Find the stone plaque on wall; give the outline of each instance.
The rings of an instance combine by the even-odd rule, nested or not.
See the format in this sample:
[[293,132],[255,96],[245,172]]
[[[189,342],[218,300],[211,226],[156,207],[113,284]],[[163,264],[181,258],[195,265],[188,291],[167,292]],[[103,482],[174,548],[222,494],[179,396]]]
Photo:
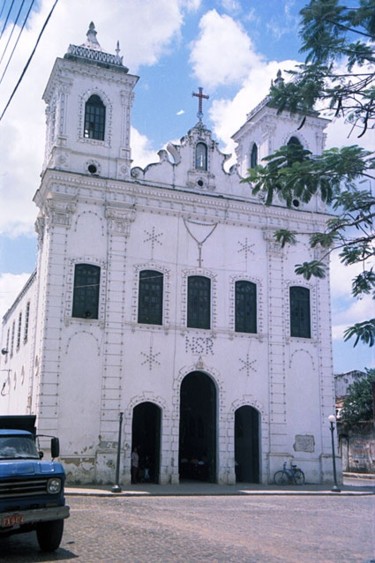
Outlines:
[[294,450],[297,451],[310,452],[314,452],[315,446],[314,436],[312,435],[296,435],[295,438],[295,442],[293,446]]

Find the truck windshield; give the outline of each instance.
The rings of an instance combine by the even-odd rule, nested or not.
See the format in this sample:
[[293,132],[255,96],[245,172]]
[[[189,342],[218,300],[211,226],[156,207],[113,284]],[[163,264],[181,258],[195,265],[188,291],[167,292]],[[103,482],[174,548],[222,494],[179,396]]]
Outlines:
[[39,455],[34,441],[32,437],[22,436],[0,436],[0,459],[39,459]]

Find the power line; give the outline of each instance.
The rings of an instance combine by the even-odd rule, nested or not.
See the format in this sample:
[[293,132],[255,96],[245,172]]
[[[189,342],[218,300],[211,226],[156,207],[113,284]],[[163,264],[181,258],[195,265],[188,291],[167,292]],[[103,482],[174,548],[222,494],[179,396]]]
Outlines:
[[18,13],[15,20],[13,24],[12,30],[8,38],[8,40],[1,56],[0,61],[0,65],[5,55],[10,42],[14,31],[21,13],[23,7],[25,2],[25,0],[22,0]]
[[1,121],[13,98],[29,66],[34,55],[41,38],[48,23],[57,4],[59,0],[55,0],[55,1],[45,21],[37,39],[36,43],[28,60],[15,87],[0,117],[0,121]]
[[[8,68],[11,61],[13,57],[14,52],[18,44],[20,38],[25,26],[32,8],[35,0],[32,0],[32,2],[30,5],[24,21],[22,26],[20,30],[14,46],[2,75],[0,79],[0,84],[1,84]],[[0,61],[1,64],[1,62],[3,57],[2,57]],[[8,45],[9,44],[7,44],[6,49]],[[5,53],[5,50],[4,52],[3,56]],[[13,34],[13,29],[12,32]]]
[[1,18],[5,7],[6,1],[6,0],[3,0],[2,9],[1,7],[0,16],[0,20]]
[[25,0],[22,0],[18,13],[14,22],[13,23],[12,31],[11,32],[7,42],[0,59],[0,65],[6,53],[6,52],[11,39],[16,26],[21,13],[25,2]]
[[5,30],[6,29],[9,18],[12,11],[12,10],[14,3],[15,0],[12,0],[11,6],[10,7],[6,18],[1,32],[0,35],[0,39],[1,39]]

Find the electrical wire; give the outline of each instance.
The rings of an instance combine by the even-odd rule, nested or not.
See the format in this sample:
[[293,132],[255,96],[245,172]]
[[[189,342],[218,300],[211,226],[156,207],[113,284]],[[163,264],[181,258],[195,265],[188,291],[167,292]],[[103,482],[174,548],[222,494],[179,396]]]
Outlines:
[[37,39],[36,43],[28,60],[15,87],[0,117],[0,121],[2,120],[16,92],[23,79],[24,76],[27,70],[36,51],[38,45],[48,23],[59,0],[55,0],[55,1],[45,21]]
[[[17,46],[22,33],[24,29],[30,13],[34,4],[35,0],[32,0],[32,2],[29,7],[29,9],[26,16],[22,26],[20,30],[14,46],[11,53],[6,66],[0,79],[0,84],[1,84],[6,73],[10,63],[13,57],[14,52]],[[1,57],[0,64],[2,60],[2,58]]]
[[5,30],[6,29],[9,18],[12,11],[12,10],[14,3],[15,0],[12,0],[11,6],[10,7],[6,18],[1,32],[0,35],[0,41],[2,37]]
[[1,7],[0,16],[0,21],[5,7],[6,1],[7,0],[3,0],[2,9]]
[[0,65],[5,55],[10,42],[17,24],[22,10],[25,2],[25,0],[22,0],[18,13],[15,20],[13,24],[12,30],[8,38],[8,40],[1,56],[0,61]]

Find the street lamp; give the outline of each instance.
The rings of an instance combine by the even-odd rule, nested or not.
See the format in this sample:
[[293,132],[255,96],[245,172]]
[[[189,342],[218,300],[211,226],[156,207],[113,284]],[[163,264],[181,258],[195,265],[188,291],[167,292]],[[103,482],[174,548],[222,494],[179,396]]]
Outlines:
[[335,453],[334,435],[335,427],[334,425],[336,421],[336,417],[333,414],[328,417],[329,424],[330,422],[331,439],[332,447],[332,451],[333,469],[334,485],[332,489],[333,492],[341,492],[340,488],[338,487],[337,480]]

